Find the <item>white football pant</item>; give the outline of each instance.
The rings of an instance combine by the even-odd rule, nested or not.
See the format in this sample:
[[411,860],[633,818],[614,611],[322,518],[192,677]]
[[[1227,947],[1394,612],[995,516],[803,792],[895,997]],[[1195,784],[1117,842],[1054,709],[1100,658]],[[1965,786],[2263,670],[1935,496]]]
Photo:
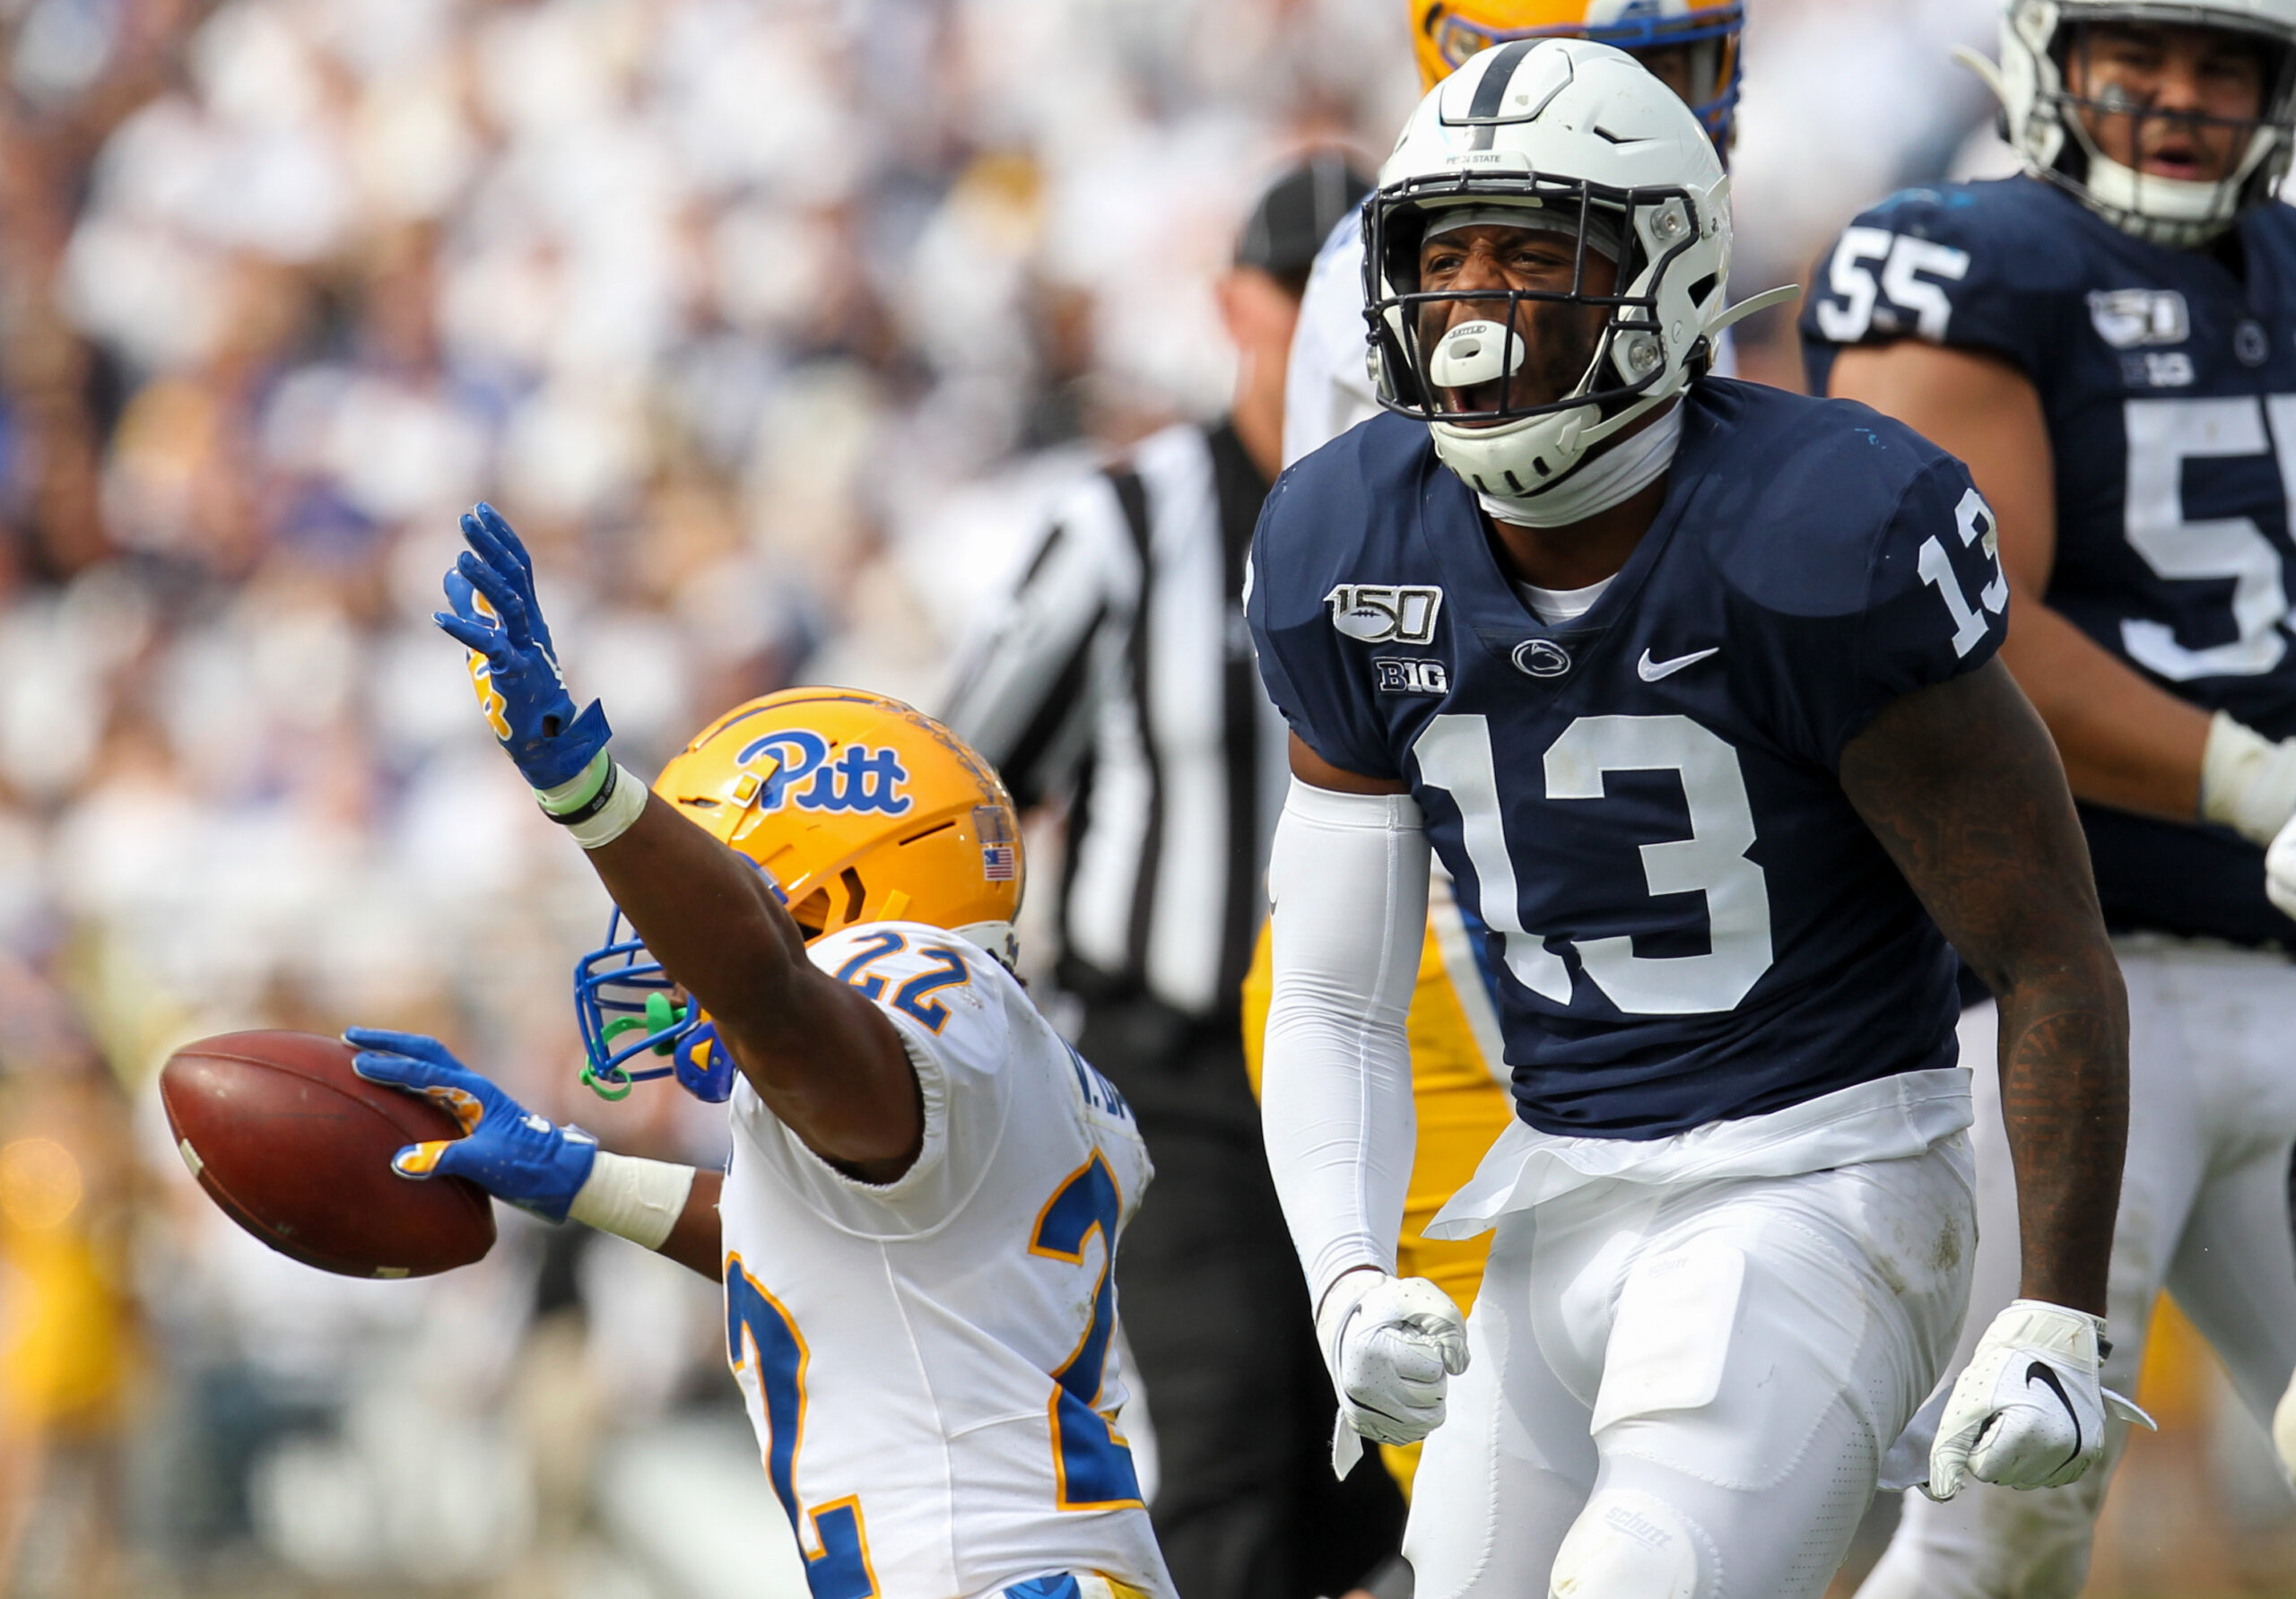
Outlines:
[[1418,1472],[1405,1546],[1423,1599],[1798,1599],[1824,1592],[1874,1490],[1881,1457],[1934,1386],[1961,1326],[1975,1240],[1973,1180],[1967,1134],[1955,1134],[1919,1156],[1790,1177],[1725,1180],[1672,1188],[1607,1179],[1502,1219],[1469,1325],[1470,1368],[1450,1388],[1448,1420],[1430,1437]]
[[[2292,1144],[2296,1144],[2296,968],[2283,956],[2151,935],[2117,940],[2132,1015],[2128,1146],[2111,1264],[2105,1386],[2133,1396],[2154,1300],[2165,1288],[2218,1351],[2239,1395],[2266,1427],[2296,1364],[2296,1247],[2292,1246],[2288,1189]],[[1900,1528],[1858,1599],[2067,1599],[2080,1591],[2088,1568],[2094,1522],[2126,1437],[2126,1423],[2111,1421],[2104,1464],[2067,1487],[2021,1492],[1973,1483],[1944,1505],[1909,1491]],[[1996,1009],[1989,1003],[1966,1012],[1960,1028],[1962,1063],[1972,1066],[1981,1237],[1967,1328],[1947,1377],[1958,1375],[1991,1317],[2016,1295],[2019,1270],[2015,1189],[1999,1102]]]

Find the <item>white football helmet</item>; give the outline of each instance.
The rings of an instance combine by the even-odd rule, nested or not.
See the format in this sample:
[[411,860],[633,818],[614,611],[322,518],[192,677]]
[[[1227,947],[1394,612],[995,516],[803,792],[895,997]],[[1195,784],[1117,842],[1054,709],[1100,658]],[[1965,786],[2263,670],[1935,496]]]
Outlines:
[[[1471,487],[1493,499],[1528,504],[1565,480],[1604,443],[1703,375],[1723,311],[1731,243],[1727,177],[1700,117],[1628,54],[1575,38],[1515,40],[1480,53],[1429,93],[1413,114],[1364,208],[1366,302],[1371,379],[1384,407],[1430,422],[1438,456]],[[1520,215],[1524,225],[1578,235],[1579,268],[1572,291],[1422,292],[1417,285],[1421,243],[1441,213],[1466,207],[1489,222]],[[1512,376],[1529,356],[1514,318],[1526,300],[1609,308],[1588,364],[1570,393],[1551,404],[1515,405],[1501,381],[1495,410],[1448,411],[1439,392]],[[1588,250],[1618,256],[1617,292],[1582,292]],[[1466,298],[1479,302],[1477,317],[1422,336],[1423,314]]]
[[[2296,0],[2010,0],[2002,20],[2000,67],[1966,55],[2003,101],[2003,134],[2033,175],[2063,187],[2124,231],[2155,242],[2187,247],[2205,243],[2230,227],[2241,208],[2270,198],[2288,169],[2296,126]],[[2084,109],[2142,115],[2131,105],[2076,98],[2066,85],[2065,66],[2083,26],[2101,22],[2219,28],[2251,36],[2265,48],[2266,66],[2262,114],[2252,125],[2247,150],[2228,178],[2212,183],[2146,175],[2101,154],[2079,113]]]

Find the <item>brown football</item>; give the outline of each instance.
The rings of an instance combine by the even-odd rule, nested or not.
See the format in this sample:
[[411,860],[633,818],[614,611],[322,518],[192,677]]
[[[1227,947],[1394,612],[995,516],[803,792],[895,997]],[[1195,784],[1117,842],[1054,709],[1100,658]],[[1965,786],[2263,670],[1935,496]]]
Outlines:
[[393,1153],[407,1143],[459,1136],[461,1127],[448,1112],[425,1099],[360,1078],[352,1068],[353,1051],[339,1039],[282,1030],[225,1034],[188,1044],[170,1056],[160,1074],[163,1105],[180,1154],[201,1185],[228,1215],[270,1247],[305,1264],[335,1273],[369,1278],[420,1277],[469,1264],[485,1256],[497,1238],[491,1204],[484,1191],[460,1178],[407,1180],[391,1169]]

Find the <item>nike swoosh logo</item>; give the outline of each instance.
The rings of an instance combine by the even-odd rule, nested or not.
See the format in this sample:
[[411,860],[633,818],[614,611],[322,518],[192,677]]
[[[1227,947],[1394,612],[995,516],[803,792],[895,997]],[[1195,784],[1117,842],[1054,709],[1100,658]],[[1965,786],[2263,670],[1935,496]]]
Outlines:
[[2079,1415],[2057,1372],[2042,1361],[2035,1360],[2029,1363],[2026,1378],[2029,1386],[2038,1379],[2054,1393],[2073,1421],[2074,1432],[2074,1446],[2064,1464],[2069,1464],[2082,1455],[2083,1443]]
[[1654,682],[1718,653],[1719,646],[1710,647],[1663,661],[1654,660],[1648,649],[1645,649],[1637,664],[1638,675],[1646,682]]

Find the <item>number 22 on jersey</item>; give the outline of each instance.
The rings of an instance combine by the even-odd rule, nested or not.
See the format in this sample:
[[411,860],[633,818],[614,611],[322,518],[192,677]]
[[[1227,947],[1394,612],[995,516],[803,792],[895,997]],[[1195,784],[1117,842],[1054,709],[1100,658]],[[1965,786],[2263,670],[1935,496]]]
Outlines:
[[[1082,1266],[1095,1232],[1101,1243],[1086,1326],[1074,1349],[1052,1376],[1053,1388],[1048,1405],[1059,1510],[1096,1511],[1140,1507],[1143,1503],[1128,1445],[1094,1405],[1101,1395],[1115,1324],[1115,1296],[1111,1268],[1122,1206],[1122,1194],[1105,1158],[1098,1152],[1062,1182],[1038,1214],[1029,1237],[1028,1253]],[[736,1375],[750,1377],[767,1418],[770,1444],[766,1461],[770,1482],[798,1536],[813,1599],[874,1599],[878,1592],[857,1494],[802,1508],[796,1483],[806,1410],[805,1379],[811,1353],[795,1319],[779,1301],[750,1275],[737,1255],[727,1257],[725,1279],[729,1358]]]
[[1104,1386],[1106,1364],[1115,1327],[1115,1297],[1112,1266],[1122,1204],[1121,1192],[1104,1157],[1096,1150],[1089,1160],[1064,1180],[1038,1215],[1029,1253],[1083,1266],[1089,1239],[1097,1231],[1101,1245],[1089,1322],[1077,1345],[1054,1376],[1055,1386],[1048,1405],[1059,1509],[1103,1510],[1141,1506],[1142,1500],[1130,1450],[1110,1420],[1094,1408]]
[[[770,1443],[766,1460],[770,1486],[797,1533],[812,1599],[873,1599],[879,1590],[870,1563],[858,1497],[853,1494],[802,1511],[796,1490],[796,1462],[803,1440],[806,1403],[805,1378],[811,1354],[794,1318],[777,1299],[750,1276],[738,1255],[727,1256],[725,1278],[729,1357],[736,1376],[749,1375],[766,1416]],[[804,1547],[808,1522],[816,1548]]]

